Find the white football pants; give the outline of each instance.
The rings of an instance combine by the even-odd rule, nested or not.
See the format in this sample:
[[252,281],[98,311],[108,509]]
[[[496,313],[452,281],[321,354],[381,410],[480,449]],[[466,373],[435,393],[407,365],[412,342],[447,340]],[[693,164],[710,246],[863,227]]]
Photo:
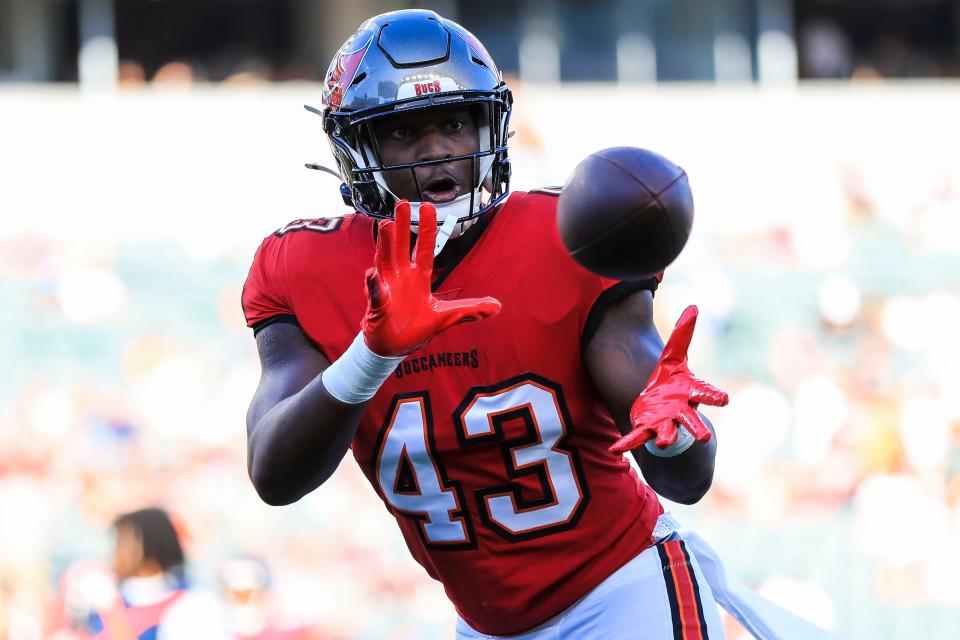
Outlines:
[[[678,534],[674,533],[644,551],[620,568],[575,604],[537,628],[519,635],[507,636],[512,640],[673,640],[723,639],[722,624],[714,597],[694,557]],[[456,628],[456,640],[469,640],[501,638],[477,632],[459,617]]]
[[[677,532],[677,524],[666,512],[658,520],[653,537],[659,541],[619,569],[578,602],[537,628],[519,635],[509,636],[509,640],[680,640],[719,639],[724,637],[718,609],[718,603],[757,639],[764,640],[833,640],[835,636],[760,596],[737,582],[729,580],[718,556],[702,538],[689,531]],[[456,629],[456,640],[496,639],[501,637],[480,634],[458,617]]]

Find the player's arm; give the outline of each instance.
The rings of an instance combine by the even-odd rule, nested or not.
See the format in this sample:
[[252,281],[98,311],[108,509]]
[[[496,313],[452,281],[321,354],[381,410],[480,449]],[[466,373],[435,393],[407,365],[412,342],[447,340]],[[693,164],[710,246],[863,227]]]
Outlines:
[[248,474],[262,500],[271,505],[285,505],[296,501],[322,484],[334,471],[348,450],[366,403],[346,404],[331,396],[322,382],[321,374],[330,364],[321,352],[311,343],[298,325],[278,322],[268,325],[257,332],[256,339],[261,365],[261,378],[247,414],[248,450]]
[[374,265],[366,274],[367,307],[357,338],[335,362],[331,363],[313,346],[298,326],[278,322],[262,328],[256,336],[263,374],[247,415],[249,475],[263,501],[275,505],[293,503],[323,483],[333,473],[349,447],[367,403],[404,358],[444,330],[457,323],[489,317],[499,312],[501,303],[491,298],[437,301],[431,293],[431,279],[437,230],[435,208],[428,204],[421,205],[419,234],[411,257],[411,215],[409,203],[400,200],[395,209],[395,219],[380,226]]
[[[692,393],[696,401],[714,404],[725,404],[725,394],[692,377],[686,367],[686,352],[696,315],[696,308],[689,308],[679,323],[665,353],[665,346],[653,322],[653,298],[651,292],[643,290],[628,295],[605,308],[596,332],[585,348],[584,360],[595,384],[607,403],[620,430],[625,436],[614,446],[621,450],[632,450],[646,481],[658,494],[675,502],[690,504],[699,501],[711,486],[716,452],[716,439],[712,425],[683,394]],[[669,360],[682,352],[682,363]]]

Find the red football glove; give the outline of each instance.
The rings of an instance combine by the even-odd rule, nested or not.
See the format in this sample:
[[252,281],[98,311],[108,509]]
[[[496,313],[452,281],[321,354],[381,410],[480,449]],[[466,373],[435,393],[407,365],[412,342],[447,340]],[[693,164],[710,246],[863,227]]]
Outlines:
[[694,377],[687,365],[687,351],[692,338],[698,312],[696,305],[687,307],[679,319],[645,388],[637,398],[631,408],[630,417],[633,430],[618,440],[609,450],[617,454],[637,448],[655,437],[655,445],[661,448],[668,447],[677,441],[679,424],[686,428],[699,442],[707,442],[712,436],[695,409],[701,403],[714,406],[725,406],[729,400],[728,394],[713,386]]
[[366,271],[366,285],[368,305],[361,327],[367,347],[377,355],[394,357],[406,355],[416,350],[442,331],[457,323],[487,318],[496,315],[501,309],[501,303],[492,297],[439,301],[431,293],[431,281],[437,228],[435,207],[430,203],[420,204],[419,230],[412,261],[410,255],[411,209],[408,201],[402,200],[395,205],[394,220],[380,224],[375,257],[375,266]]

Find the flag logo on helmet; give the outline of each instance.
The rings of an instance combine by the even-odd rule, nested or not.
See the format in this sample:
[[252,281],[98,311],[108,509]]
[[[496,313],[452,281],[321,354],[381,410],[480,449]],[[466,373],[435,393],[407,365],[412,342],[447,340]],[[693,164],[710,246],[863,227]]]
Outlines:
[[338,51],[326,75],[326,81],[322,95],[323,104],[333,111],[338,110],[342,102],[345,90],[353,81],[362,60],[373,39],[373,30],[367,29],[361,29]]

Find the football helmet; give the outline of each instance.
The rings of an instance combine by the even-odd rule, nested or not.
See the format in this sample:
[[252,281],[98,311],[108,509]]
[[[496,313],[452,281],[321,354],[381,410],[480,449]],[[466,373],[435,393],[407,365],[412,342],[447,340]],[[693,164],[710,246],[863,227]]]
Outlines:
[[[428,10],[400,10],[370,18],[340,47],[330,64],[324,81],[322,110],[306,107],[321,116],[343,183],[340,189],[346,203],[364,214],[380,218],[392,218],[394,205],[400,198],[389,189],[384,171],[410,170],[422,201],[422,188],[414,171],[418,167],[470,159],[474,184],[451,203],[436,204],[438,222],[447,233],[495,207],[509,194],[510,170],[507,140],[512,97],[491,57],[481,43],[465,28]],[[478,108],[479,151],[447,158],[385,165],[374,132],[374,122],[399,111],[429,109],[456,103]],[[419,210],[414,201],[414,224]]]

